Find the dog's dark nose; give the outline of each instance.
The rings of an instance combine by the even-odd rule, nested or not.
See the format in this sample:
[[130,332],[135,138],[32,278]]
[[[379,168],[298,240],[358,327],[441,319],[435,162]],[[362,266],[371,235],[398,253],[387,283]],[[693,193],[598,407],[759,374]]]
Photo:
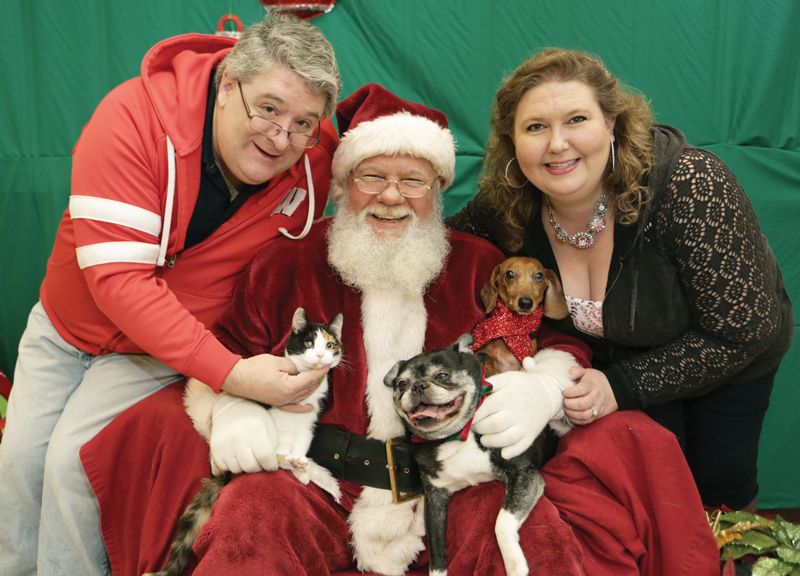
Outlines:
[[415,384],[411,387],[413,392],[418,394],[423,392],[428,388],[428,384],[425,382],[422,382]]
[[532,298],[527,297],[523,297],[518,299],[518,305],[521,310],[526,310],[526,311],[531,309],[533,305],[533,301]]

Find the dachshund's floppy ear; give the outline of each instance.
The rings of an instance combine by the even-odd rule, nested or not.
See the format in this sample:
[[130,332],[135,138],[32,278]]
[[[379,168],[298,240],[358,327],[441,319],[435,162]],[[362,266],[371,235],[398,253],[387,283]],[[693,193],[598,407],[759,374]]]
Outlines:
[[549,318],[556,319],[562,319],[566,317],[568,313],[568,308],[561,283],[556,274],[551,270],[545,268],[544,272],[548,285],[544,300],[544,315]]
[[500,265],[496,265],[488,282],[483,287],[480,292],[480,297],[485,309],[485,314],[491,312],[495,307],[498,296],[498,285],[497,285],[500,272]]

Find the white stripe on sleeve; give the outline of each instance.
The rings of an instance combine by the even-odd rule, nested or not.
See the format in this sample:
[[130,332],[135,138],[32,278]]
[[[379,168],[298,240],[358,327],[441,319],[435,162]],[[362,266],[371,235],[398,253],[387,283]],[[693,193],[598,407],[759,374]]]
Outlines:
[[175,191],[176,177],[175,159],[176,153],[171,139],[167,135],[166,139],[168,167],[168,176],[166,201],[164,218],[159,251],[157,255],[156,265],[160,267],[165,266],[168,245]]
[[88,219],[121,225],[147,233],[155,237],[159,236],[162,221],[160,215],[137,206],[114,200],[96,197],[80,195],[72,195],[69,201],[69,211],[72,219]]
[[105,242],[75,248],[79,267],[83,269],[93,266],[110,263],[138,263],[155,265],[158,257],[159,245],[137,242]]

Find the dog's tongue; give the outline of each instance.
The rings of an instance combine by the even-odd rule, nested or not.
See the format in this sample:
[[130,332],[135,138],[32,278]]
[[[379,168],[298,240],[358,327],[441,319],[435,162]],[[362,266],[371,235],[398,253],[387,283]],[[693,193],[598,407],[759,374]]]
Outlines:
[[458,396],[453,402],[442,405],[432,405],[422,404],[410,414],[410,420],[415,421],[424,418],[432,418],[438,420],[444,419],[458,409],[462,402],[462,397]]

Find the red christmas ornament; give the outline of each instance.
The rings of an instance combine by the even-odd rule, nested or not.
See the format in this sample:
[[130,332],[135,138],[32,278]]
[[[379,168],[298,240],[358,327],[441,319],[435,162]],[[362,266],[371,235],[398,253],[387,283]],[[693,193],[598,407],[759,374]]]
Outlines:
[[261,0],[262,4],[268,9],[275,11],[290,11],[300,18],[308,20],[329,12],[335,7],[335,0],[298,1],[294,0]]

